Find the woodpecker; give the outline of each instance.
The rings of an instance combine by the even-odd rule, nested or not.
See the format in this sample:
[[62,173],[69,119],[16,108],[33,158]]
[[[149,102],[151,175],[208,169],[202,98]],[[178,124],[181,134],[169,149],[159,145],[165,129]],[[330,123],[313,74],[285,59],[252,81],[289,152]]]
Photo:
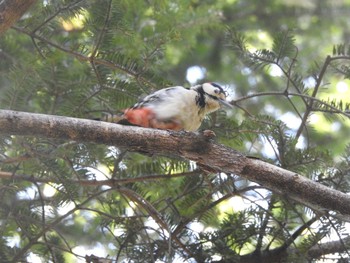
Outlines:
[[129,124],[144,127],[161,129],[195,131],[199,128],[203,120],[206,115],[219,109],[221,105],[233,108],[226,100],[226,94],[222,87],[214,82],[194,86],[188,89],[181,86],[170,87],[159,90],[147,96],[132,107],[125,110],[122,119],[117,122],[121,124]]

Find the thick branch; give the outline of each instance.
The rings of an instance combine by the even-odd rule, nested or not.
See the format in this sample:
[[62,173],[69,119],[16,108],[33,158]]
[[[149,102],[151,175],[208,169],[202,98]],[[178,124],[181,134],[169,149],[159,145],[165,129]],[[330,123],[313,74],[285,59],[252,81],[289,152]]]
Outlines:
[[37,0],[3,0],[5,1],[0,1],[0,35],[3,31],[4,32],[16,22],[30,7]]
[[290,171],[278,167],[257,159],[249,158],[234,150],[213,142],[204,136],[189,132],[176,132],[127,126],[90,120],[48,115],[20,112],[5,110],[0,110],[0,134],[39,136],[50,138],[55,138],[98,143],[125,147],[129,150],[158,155],[177,156],[196,161],[199,166],[207,167],[212,171],[236,174],[304,204],[318,210],[325,211],[335,211],[341,214],[342,218],[350,221],[350,196],[336,190],[329,188]]
[[315,245],[308,250],[308,256],[311,258],[316,259],[314,258],[319,258],[324,255],[336,253],[340,253],[344,252],[348,250],[350,246],[350,237],[347,237],[341,240],[333,241],[332,241]]

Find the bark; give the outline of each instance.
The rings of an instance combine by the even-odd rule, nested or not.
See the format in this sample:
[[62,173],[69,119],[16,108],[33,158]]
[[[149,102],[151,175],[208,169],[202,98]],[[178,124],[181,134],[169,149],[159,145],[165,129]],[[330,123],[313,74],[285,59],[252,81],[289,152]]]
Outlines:
[[350,237],[346,237],[341,240],[333,241],[328,242],[315,245],[308,250],[308,256],[313,259],[322,257],[323,256],[329,254],[346,252],[349,253],[347,251],[350,246]]
[[13,25],[16,21],[22,17],[22,16],[30,7],[37,0],[2,0],[4,1],[0,1],[0,34],[4,32]]
[[233,173],[263,186],[277,193],[293,199],[321,212],[334,211],[344,220],[350,221],[350,196],[346,194],[313,181],[295,173],[270,164],[258,159],[252,159],[232,149],[216,143],[209,137],[202,134],[187,132],[177,132],[136,127],[83,119],[12,111],[6,110],[0,110],[0,134],[46,137],[104,144],[127,148],[128,150],[155,155],[177,156],[195,161],[199,165],[213,172]]

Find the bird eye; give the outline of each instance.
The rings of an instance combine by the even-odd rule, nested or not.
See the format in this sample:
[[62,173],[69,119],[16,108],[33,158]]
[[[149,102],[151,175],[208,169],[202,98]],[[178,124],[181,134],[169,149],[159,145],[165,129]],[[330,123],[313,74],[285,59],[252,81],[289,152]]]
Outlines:
[[219,95],[220,91],[219,89],[215,89],[214,91],[217,95],[218,93]]

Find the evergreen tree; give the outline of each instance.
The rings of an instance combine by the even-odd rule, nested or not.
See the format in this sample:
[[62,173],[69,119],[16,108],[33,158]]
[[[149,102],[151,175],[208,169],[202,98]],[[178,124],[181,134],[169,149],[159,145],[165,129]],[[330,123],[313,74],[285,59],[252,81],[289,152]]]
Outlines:
[[[350,216],[346,194],[350,191],[349,97],[350,49],[346,42],[350,33],[348,17],[350,4],[342,1],[237,1],[179,1],[75,0],[37,1],[11,28],[7,29],[22,13],[20,1],[5,0],[0,5],[0,17],[12,17],[0,30],[4,31],[0,37],[0,262],[155,262],[321,262],[326,259],[330,262],[348,262],[350,244],[348,223]],[[147,130],[133,127],[126,131],[113,124],[91,121],[106,114],[117,114],[151,92],[172,85],[188,86],[210,80],[218,82],[226,88],[235,110],[216,112],[204,121],[201,130],[209,129],[215,132],[216,138],[203,138],[202,134]],[[121,134],[119,138],[110,137],[112,130]],[[27,129],[33,123],[38,128]]]

